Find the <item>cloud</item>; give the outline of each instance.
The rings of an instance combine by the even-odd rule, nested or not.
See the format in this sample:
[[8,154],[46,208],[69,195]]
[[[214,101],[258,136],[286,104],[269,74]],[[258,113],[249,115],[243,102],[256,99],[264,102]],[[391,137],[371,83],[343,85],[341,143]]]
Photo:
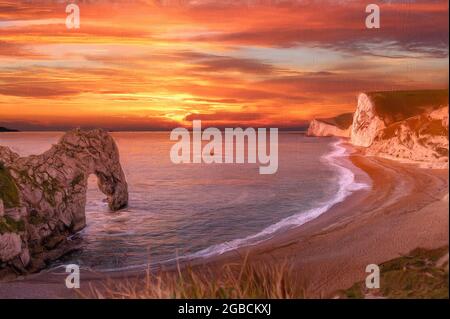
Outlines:
[[122,117],[104,116],[103,118],[81,117],[65,117],[61,116],[41,118],[37,116],[32,119],[28,118],[22,120],[6,119],[0,119],[0,126],[16,129],[23,131],[32,131],[37,130],[50,131],[59,130],[64,131],[77,128],[89,129],[96,128],[101,128],[112,131],[165,131],[179,126],[179,123],[171,120],[159,117],[148,117],[144,118],[126,117]]
[[62,97],[77,94],[81,92],[67,88],[57,87],[52,87],[47,85],[23,84],[16,84],[14,85],[6,85],[0,86],[0,94],[7,95],[17,96],[22,97],[47,98],[54,97]]
[[[327,117],[354,109],[355,95],[358,91],[442,87],[448,84],[448,3],[444,1],[381,1],[381,29],[365,29],[365,1],[298,0],[288,1],[186,1],[174,3],[153,1],[81,1],[81,30],[68,30],[61,21],[65,16],[65,1],[40,1],[38,5],[31,1],[7,1],[0,3],[0,118],[18,121],[25,120],[37,127],[110,126],[116,129],[156,129],[184,125],[196,116],[214,125],[224,126],[233,124],[293,126],[315,116]],[[62,23],[53,24],[55,18]],[[38,117],[40,123],[31,122]]]
[[[435,57],[448,56],[448,3],[444,1],[422,1],[412,2],[393,2],[380,4],[381,12],[381,29],[365,29],[365,7],[368,3],[364,1],[347,1],[343,2],[329,1],[294,1],[285,3],[281,6],[272,5],[251,7],[247,10],[242,7],[231,6],[226,8],[207,7],[209,11],[222,10],[225,19],[240,27],[220,30],[221,32],[191,37],[192,41],[225,43],[232,45],[248,45],[268,47],[293,47],[301,45],[328,47],[336,50],[369,55],[373,52],[373,44],[388,44],[397,51],[413,52]],[[240,10],[246,13],[237,15],[231,12]]]
[[25,58],[32,59],[30,58],[37,59],[42,59],[46,57],[45,55],[34,52],[29,46],[25,44],[12,42],[2,41],[0,39],[0,57],[4,57]]
[[184,119],[186,121],[200,120],[205,121],[250,121],[262,119],[264,115],[260,113],[230,112],[223,111],[221,112],[216,112],[208,114],[191,114],[187,115]]
[[243,73],[265,74],[269,74],[273,73],[276,69],[275,67],[269,64],[265,63],[252,59],[238,58],[222,56],[210,56],[203,59],[198,60],[196,64],[190,69],[194,71],[207,72],[212,72],[217,73],[225,71],[237,71]]

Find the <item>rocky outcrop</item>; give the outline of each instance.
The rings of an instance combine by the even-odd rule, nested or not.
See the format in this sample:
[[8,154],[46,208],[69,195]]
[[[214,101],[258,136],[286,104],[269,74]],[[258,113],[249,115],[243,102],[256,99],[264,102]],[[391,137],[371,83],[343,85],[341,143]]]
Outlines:
[[58,257],[69,249],[67,238],[86,226],[85,208],[88,176],[92,174],[97,176],[99,189],[107,196],[107,201],[111,210],[117,210],[127,205],[128,199],[127,183],[119,161],[119,153],[113,138],[107,133],[101,130],[84,131],[76,130],[65,134],[56,145],[43,154],[26,157],[21,157],[8,148],[0,146],[0,196],[4,205],[3,216],[0,215],[0,269],[14,270],[16,272],[27,272],[37,270],[45,266],[45,261]]
[[414,91],[398,91],[363,93],[359,95],[357,108],[354,115],[351,131],[351,141],[353,145],[364,147],[365,154],[393,159],[405,162],[417,163],[424,167],[437,168],[448,167],[448,90],[418,90]]
[[7,261],[12,259],[17,256],[19,256],[22,250],[22,243],[21,239],[19,235],[15,233],[7,233],[5,234],[0,234],[0,260],[5,260]]
[[409,118],[403,121],[397,122],[380,131],[375,137],[371,145],[366,150],[366,155],[374,155],[402,161],[417,163],[423,167],[432,168],[444,168],[448,167],[448,153],[449,149],[448,128],[448,106],[427,113]]
[[353,118],[353,122],[351,128],[350,137],[353,145],[367,147],[371,145],[375,137],[381,130],[385,128],[385,124],[378,115],[375,107],[369,96],[367,94],[361,93],[358,98],[358,102],[356,111]]
[[354,114],[350,135],[352,144],[358,146],[369,147],[380,132],[387,127],[395,123],[408,119],[408,118],[420,115],[448,105],[448,90],[417,90],[413,91],[395,91],[381,92],[361,93],[358,98],[358,102],[356,110]]
[[330,119],[315,120],[311,122],[307,135],[312,136],[338,136],[349,137],[352,144],[359,147],[366,155],[383,157],[400,161],[419,164],[423,167],[434,168],[448,168],[449,147],[448,126],[448,90],[417,90],[413,91],[397,91],[362,93],[358,96],[357,107],[347,131],[341,118],[341,125],[336,125],[338,117]]
[[312,120],[310,124],[307,132],[307,136],[331,136],[346,137],[350,137],[350,130],[352,123],[353,113],[345,113],[332,118],[320,119],[316,119]]

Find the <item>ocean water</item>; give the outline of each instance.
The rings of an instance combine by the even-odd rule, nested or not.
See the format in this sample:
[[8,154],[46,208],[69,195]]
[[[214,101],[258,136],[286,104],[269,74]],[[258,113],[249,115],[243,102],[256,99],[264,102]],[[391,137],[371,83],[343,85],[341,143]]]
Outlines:
[[[138,268],[179,258],[201,258],[220,254],[241,246],[252,245],[277,235],[289,228],[299,226],[324,213],[333,205],[341,201],[352,192],[368,185],[355,182],[354,169],[345,157],[345,150],[336,138],[311,138],[299,133],[279,133],[279,165],[277,173],[272,175],[259,175],[259,164],[174,164],[170,161],[169,152],[174,142],[169,140],[169,132],[121,132],[112,133],[118,145],[122,164],[129,186],[129,207],[117,212],[110,212],[104,200],[104,195],[97,189],[95,176],[90,177],[86,204],[87,227],[77,235],[82,237],[83,249],[65,257],[63,263],[76,263],[84,267],[101,271]],[[23,156],[42,153],[58,140],[62,133],[55,132],[24,133],[1,133],[0,145],[8,146]]]

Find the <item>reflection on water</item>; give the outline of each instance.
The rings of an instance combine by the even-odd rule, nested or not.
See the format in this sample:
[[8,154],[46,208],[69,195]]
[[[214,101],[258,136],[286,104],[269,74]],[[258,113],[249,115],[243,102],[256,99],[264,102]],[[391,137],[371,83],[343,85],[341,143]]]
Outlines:
[[[70,256],[70,261],[100,270],[126,267],[161,261],[196,252],[214,245],[254,234],[286,217],[311,209],[326,202],[338,189],[336,169],[318,159],[331,150],[330,139],[307,138],[300,134],[281,133],[279,137],[279,169],[275,175],[259,175],[259,164],[187,164],[175,165],[170,161],[169,152],[174,142],[169,140],[169,132],[126,132],[113,134],[120,150],[121,160],[129,186],[130,196],[129,207],[119,212],[109,212],[102,193],[97,189],[95,177],[89,179],[88,199],[86,209],[88,226],[80,233],[83,239],[83,250]],[[22,155],[41,153],[57,141],[61,133],[5,133],[0,136],[0,144],[10,146]]]

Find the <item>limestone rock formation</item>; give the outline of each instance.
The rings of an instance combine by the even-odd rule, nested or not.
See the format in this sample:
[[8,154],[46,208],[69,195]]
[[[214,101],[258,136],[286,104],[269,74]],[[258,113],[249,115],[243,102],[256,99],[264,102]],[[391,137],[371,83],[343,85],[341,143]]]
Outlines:
[[6,147],[0,146],[0,196],[2,200],[3,216],[0,214],[0,269],[12,269],[18,272],[34,271],[45,266],[45,261],[58,257],[65,252],[64,246],[68,236],[81,230],[86,224],[85,211],[88,176],[92,174],[97,176],[99,189],[106,195],[110,210],[118,210],[127,205],[128,199],[127,183],[119,159],[119,153],[113,138],[107,133],[101,130],[84,131],[76,130],[65,134],[57,144],[43,154],[21,157]]
[[365,147],[365,154],[384,157],[405,162],[417,163],[424,167],[441,168],[448,166],[448,90],[417,90],[415,91],[398,91],[363,93],[359,95],[357,108],[354,115],[351,131],[351,141],[353,145]]
[[307,132],[307,136],[331,136],[346,137],[350,137],[350,130],[352,123],[353,113],[346,113],[332,118],[320,119],[314,119],[310,124]]
[[448,168],[449,148],[448,123],[448,90],[416,90],[412,91],[396,91],[363,93],[359,95],[356,111],[350,120],[344,115],[329,119],[318,119],[312,121],[307,133],[308,136],[334,136],[349,137],[352,144],[359,147],[366,155],[383,157],[400,161],[418,164],[423,167],[434,168]]
[[4,234],[0,234],[0,260],[10,260],[17,256],[21,254],[22,248],[22,243],[21,239],[19,235],[15,233],[6,233]]
[[358,102],[356,110],[354,114],[351,132],[351,140],[352,144],[358,146],[369,147],[380,132],[390,125],[407,119],[411,117],[423,114],[448,105],[448,90],[417,90],[413,91],[395,91],[381,92],[361,93],[358,98]]
[[407,162],[413,162],[419,164],[423,167],[434,168],[444,168],[448,167],[449,146],[448,131],[448,106],[430,112],[409,118],[403,121],[397,122],[382,130],[374,139],[371,145],[366,151],[366,155],[374,155]]
[[356,111],[354,115],[353,121],[350,134],[352,144],[358,146],[368,147],[372,144],[373,140],[378,132],[385,128],[385,124],[378,115],[375,108],[373,103],[370,98],[367,94],[361,93],[358,98],[358,102]]

